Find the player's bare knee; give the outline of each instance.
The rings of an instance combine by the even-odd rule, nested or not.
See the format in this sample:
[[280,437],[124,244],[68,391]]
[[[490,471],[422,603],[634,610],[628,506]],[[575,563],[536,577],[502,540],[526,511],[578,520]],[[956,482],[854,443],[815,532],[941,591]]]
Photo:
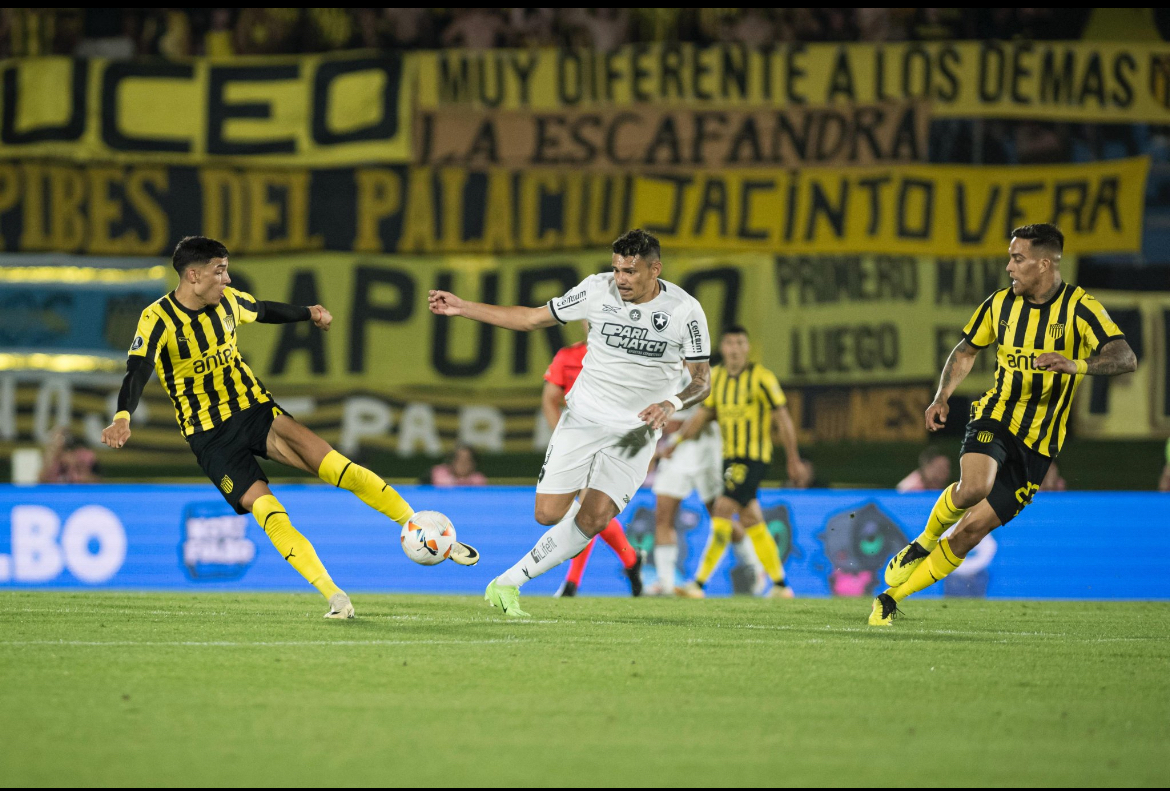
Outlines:
[[535,507],[534,512],[534,517],[537,522],[543,526],[550,526],[558,523],[563,519],[568,509],[567,507],[562,508],[558,506],[546,504],[538,502]]
[[951,489],[951,499],[956,507],[964,509],[972,507],[988,497],[991,491],[992,483],[983,481],[975,482],[967,480],[961,480]]
[[603,531],[613,517],[608,510],[604,511],[582,508],[575,520],[577,526],[586,536],[591,537],[598,535]]

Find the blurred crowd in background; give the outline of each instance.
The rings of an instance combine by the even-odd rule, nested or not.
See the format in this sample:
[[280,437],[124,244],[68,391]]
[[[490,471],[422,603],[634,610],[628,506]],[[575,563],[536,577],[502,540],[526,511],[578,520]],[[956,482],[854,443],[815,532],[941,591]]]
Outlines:
[[[292,54],[361,48],[405,49],[576,46],[608,51],[629,43],[683,41],[701,44],[733,43],[756,47],[785,42],[920,41],[967,39],[1006,39],[1061,40],[1110,37],[1117,12],[1097,19],[1092,8],[591,8],[4,8],[0,14],[0,57],[47,55],[123,58]],[[1148,19],[1145,28],[1153,39],[1169,37],[1170,16],[1164,9],[1127,9]]]

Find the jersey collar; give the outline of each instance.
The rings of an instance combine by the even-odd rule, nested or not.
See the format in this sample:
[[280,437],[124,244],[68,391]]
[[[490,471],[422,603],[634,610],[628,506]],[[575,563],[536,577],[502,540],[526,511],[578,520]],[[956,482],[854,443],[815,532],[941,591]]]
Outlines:
[[1062,281],[1061,285],[1053,295],[1053,296],[1043,303],[1033,303],[1026,298],[1023,298],[1025,305],[1030,308],[1038,309],[1042,309],[1050,306],[1063,295],[1068,286],[1068,282]]
[[209,305],[202,309],[196,310],[191,309],[185,306],[176,298],[175,291],[173,290],[166,295],[174,306],[184,313],[193,317],[209,311],[214,310],[216,306]]

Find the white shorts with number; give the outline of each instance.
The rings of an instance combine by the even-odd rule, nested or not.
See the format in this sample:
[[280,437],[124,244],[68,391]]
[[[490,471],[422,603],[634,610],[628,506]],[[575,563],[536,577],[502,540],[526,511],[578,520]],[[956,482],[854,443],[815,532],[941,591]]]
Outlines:
[[661,431],[653,431],[644,446],[629,456],[618,444],[630,431],[598,424],[577,416],[566,408],[553,432],[539,476],[536,491],[545,494],[561,494],[591,488],[608,495],[622,511],[645,480]]
[[697,490],[702,501],[708,503],[717,497],[722,490],[722,443],[718,425],[711,422],[696,439],[679,444],[670,458],[660,459],[653,487],[653,493],[681,500],[686,499],[692,491]]

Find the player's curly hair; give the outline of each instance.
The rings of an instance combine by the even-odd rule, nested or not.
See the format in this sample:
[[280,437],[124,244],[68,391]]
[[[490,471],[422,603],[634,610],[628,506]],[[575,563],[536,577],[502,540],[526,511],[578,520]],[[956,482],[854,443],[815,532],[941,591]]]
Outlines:
[[660,259],[660,244],[657,238],[643,229],[634,229],[626,232],[613,243],[613,253],[625,257],[640,257],[644,260],[651,263]]
[[1045,247],[1057,253],[1063,253],[1064,237],[1062,232],[1056,225],[1049,223],[1036,223],[1022,226],[1012,230],[1011,237],[1030,240],[1033,247]]
[[181,275],[191,265],[203,265],[216,258],[227,258],[229,254],[228,249],[219,241],[202,236],[187,236],[180,240],[174,250],[172,258],[173,267]]

